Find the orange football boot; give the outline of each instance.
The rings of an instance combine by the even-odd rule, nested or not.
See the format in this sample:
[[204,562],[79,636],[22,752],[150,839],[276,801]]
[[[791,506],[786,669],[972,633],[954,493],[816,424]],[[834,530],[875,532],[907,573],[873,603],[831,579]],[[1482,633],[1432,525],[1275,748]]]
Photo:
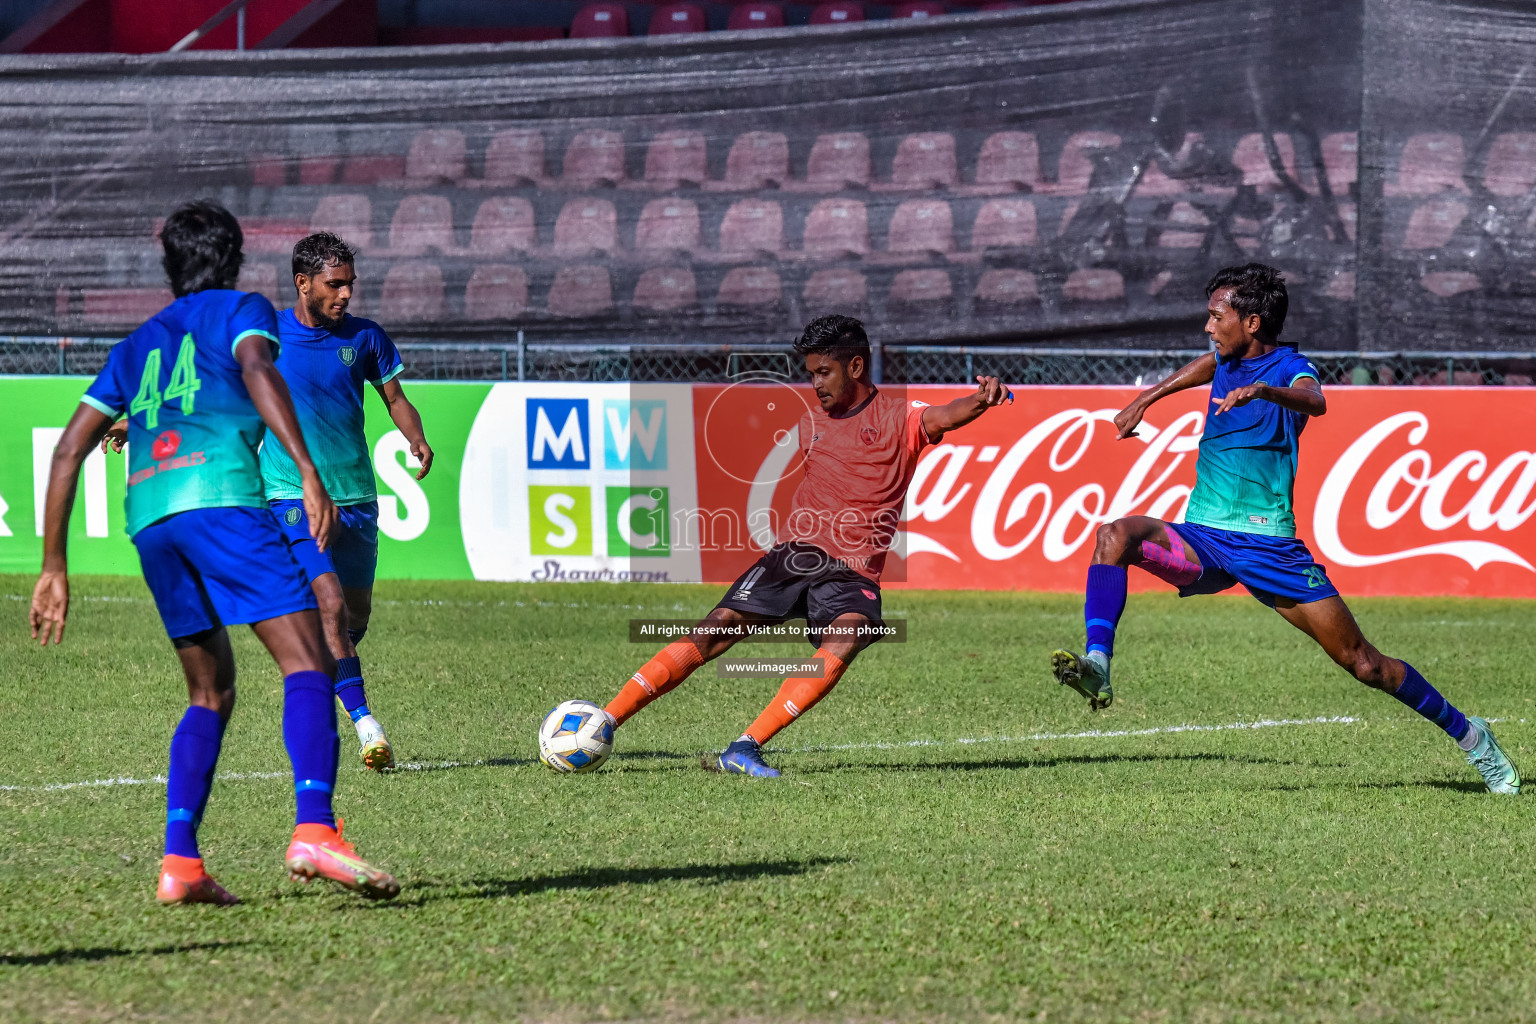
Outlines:
[[341,837],[342,822],[338,818],[338,827],[334,830],[320,824],[301,824],[296,827],[286,857],[286,865],[293,881],[307,882],[316,877],[327,878],[370,899],[392,899],[400,893],[400,885],[392,876],[360,859],[353,846]]
[[205,870],[201,858],[191,858],[167,854],[163,858],[156,896],[159,903],[166,906],[183,904],[206,903],[222,906],[238,904],[240,900],[220,886]]

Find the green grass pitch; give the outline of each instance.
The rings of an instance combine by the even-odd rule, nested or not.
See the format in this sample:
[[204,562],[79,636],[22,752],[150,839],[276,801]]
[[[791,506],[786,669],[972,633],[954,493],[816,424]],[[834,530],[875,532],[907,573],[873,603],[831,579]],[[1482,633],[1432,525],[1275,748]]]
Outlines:
[[[1081,641],[1080,599],[1069,595],[887,593],[887,615],[909,620],[910,641],[866,652],[832,696],[774,742],[778,782],[704,773],[698,755],[733,739],[773,694],[773,680],[720,680],[710,668],[626,725],[611,763],[595,775],[558,777],[533,761],[535,725],[558,699],[606,700],[654,648],[627,643],[627,619],[699,615],[718,597],[718,587],[384,584],[363,655],[372,701],[404,760],[431,767],[378,778],[360,770],[346,723],[338,805],[361,852],[399,874],[405,891],[393,904],[368,904],[332,888],[288,884],[280,861],[292,821],[275,670],[245,629],[234,637],[243,678],[202,838],[210,868],[246,905],[161,909],[153,901],[165,791],[154,783],[45,789],[52,784],[162,774],[185,692],[146,591],[138,581],[80,578],[65,647],[38,652],[24,636],[29,577],[0,580],[0,1021],[120,1021],[1070,1021],[1536,1020],[1536,883],[1532,882],[1533,795],[1492,798],[1446,737],[1392,700],[1356,685],[1279,618],[1245,597],[1134,596],[1121,632],[1114,707],[1098,716],[1048,678],[1048,650]],[[1496,719],[1505,748],[1536,777],[1532,605],[1464,600],[1360,600],[1355,610],[1383,649],[1410,659],[1462,709]],[[1147,730],[1323,716],[1352,720],[1213,731]],[[1142,735],[1063,736],[1095,729]]]

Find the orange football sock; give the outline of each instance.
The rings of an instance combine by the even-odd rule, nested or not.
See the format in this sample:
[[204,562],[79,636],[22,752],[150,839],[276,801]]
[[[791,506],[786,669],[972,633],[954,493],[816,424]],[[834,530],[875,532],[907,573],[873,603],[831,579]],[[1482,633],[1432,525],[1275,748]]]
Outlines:
[[161,868],[162,872],[168,874],[181,881],[191,883],[202,877],[205,872],[204,864],[201,858],[191,858],[179,855],[167,854],[163,856]]
[[621,724],[655,699],[673,689],[705,662],[698,649],[689,639],[671,643],[637,671],[605,709]]
[[762,745],[828,694],[834,687],[847,667],[844,662],[824,648],[817,651],[815,657],[823,660],[823,675],[819,677],[792,677],[785,680],[772,702],[746,730],[745,735]]

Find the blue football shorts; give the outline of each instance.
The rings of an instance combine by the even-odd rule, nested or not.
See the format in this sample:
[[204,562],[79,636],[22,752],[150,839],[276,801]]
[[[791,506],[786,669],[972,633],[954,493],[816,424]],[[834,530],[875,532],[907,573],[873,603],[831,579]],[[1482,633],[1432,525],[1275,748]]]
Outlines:
[[173,514],[142,529],[133,537],[143,571],[168,635],[174,640],[202,633],[219,626],[253,623],[317,607],[313,594],[268,510],[257,507],[222,507],[195,509]]
[[1165,525],[1169,531],[1176,532],[1197,555],[1202,567],[1201,575],[1194,583],[1178,588],[1181,597],[1218,593],[1240,583],[1259,601],[1272,608],[1280,597],[1299,603],[1310,603],[1339,595],[1323,567],[1314,560],[1307,546],[1297,538],[1268,536],[1186,523]]
[[277,500],[268,502],[292,553],[310,581],[328,572],[335,573],[344,588],[371,589],[374,583],[378,556],[378,505],[376,501],[338,507],[338,523],[329,548],[321,552],[310,535],[309,523],[302,500]]

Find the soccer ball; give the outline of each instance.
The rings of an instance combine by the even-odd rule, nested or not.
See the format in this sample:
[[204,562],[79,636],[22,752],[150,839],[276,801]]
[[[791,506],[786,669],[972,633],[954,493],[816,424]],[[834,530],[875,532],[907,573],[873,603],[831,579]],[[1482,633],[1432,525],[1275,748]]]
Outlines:
[[612,751],[615,721],[603,708],[585,700],[570,700],[557,705],[544,719],[539,731],[539,758],[553,770],[564,773],[580,773],[594,770],[603,764]]

